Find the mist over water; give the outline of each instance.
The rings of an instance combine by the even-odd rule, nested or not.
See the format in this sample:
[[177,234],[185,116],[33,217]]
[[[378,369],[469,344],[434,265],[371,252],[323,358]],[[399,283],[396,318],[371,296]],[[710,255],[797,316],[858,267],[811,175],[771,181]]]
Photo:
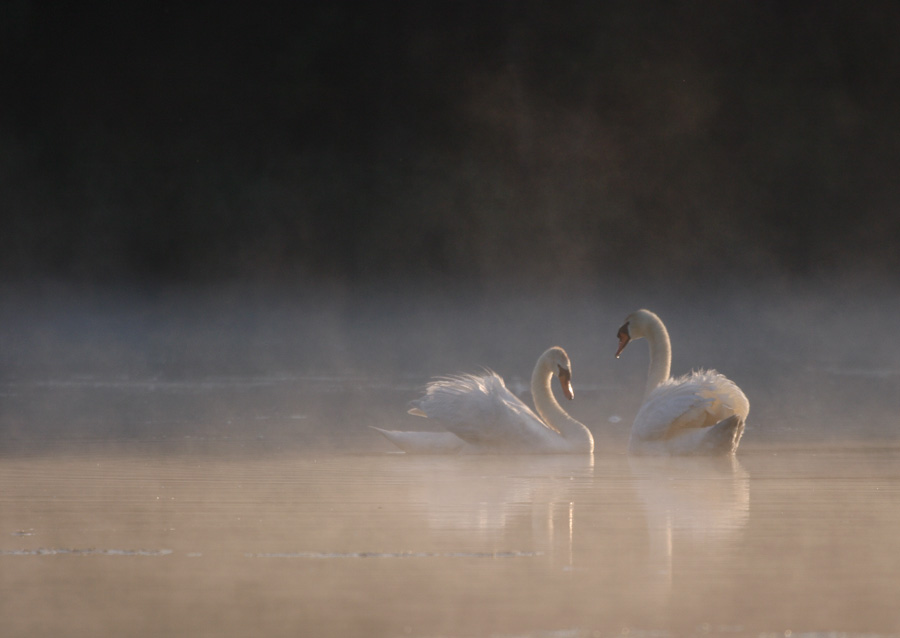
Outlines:
[[900,372],[900,353],[885,331],[885,322],[896,310],[898,296],[892,286],[744,286],[733,284],[692,290],[682,285],[643,287],[581,281],[551,289],[497,284],[489,288],[436,288],[421,285],[316,287],[236,286],[170,288],[147,293],[121,288],[88,291],[62,287],[25,292],[8,289],[4,299],[0,381],[5,395],[1,435],[10,441],[92,438],[131,439],[190,436],[276,437],[291,445],[360,450],[379,449],[379,440],[366,426],[412,429],[429,425],[405,412],[432,376],[494,369],[527,401],[531,370],[538,355],[553,344],[566,348],[573,362],[575,400],[565,406],[603,442],[620,447],[641,400],[648,357],[643,341],[615,360],[616,330],[631,310],[649,306],[666,321],[673,344],[673,375],[705,367],[718,369],[740,385],[752,402],[744,445],[792,442],[819,444],[833,440],[892,441],[898,436],[896,386]]
[[[326,286],[232,285],[211,286],[5,289],[0,309],[0,612],[10,636],[116,633],[139,635],[295,635],[314,625],[321,636],[440,636],[786,635],[898,635],[897,536],[900,502],[897,386],[900,354],[884,330],[900,299],[892,284],[775,283],[693,286],[571,280],[536,288],[515,282],[435,287],[410,283]],[[595,435],[595,455],[437,457],[400,454],[370,426],[403,430],[437,429],[406,410],[432,376],[492,368],[529,404],[528,381],[536,357],[550,345],[562,345],[572,357],[575,398],[564,406]],[[616,361],[616,331],[628,312],[646,305],[667,322],[673,345],[673,374],[713,366],[741,385],[752,407],[737,459],[642,459],[625,455],[630,424],[640,405],[649,356],[639,340]]]

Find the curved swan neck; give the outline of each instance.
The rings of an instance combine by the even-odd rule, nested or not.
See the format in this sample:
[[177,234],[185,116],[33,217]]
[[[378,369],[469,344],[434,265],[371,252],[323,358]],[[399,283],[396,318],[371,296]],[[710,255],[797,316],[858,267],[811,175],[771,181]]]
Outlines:
[[593,451],[593,438],[586,426],[571,417],[559,404],[552,392],[551,386],[554,373],[554,365],[543,357],[538,362],[532,374],[531,390],[536,410],[545,423],[558,430],[563,439],[573,445],[583,447],[587,451]]
[[669,378],[671,365],[671,345],[668,333],[663,323],[656,315],[652,315],[644,330],[644,338],[648,340],[650,357],[645,396]]

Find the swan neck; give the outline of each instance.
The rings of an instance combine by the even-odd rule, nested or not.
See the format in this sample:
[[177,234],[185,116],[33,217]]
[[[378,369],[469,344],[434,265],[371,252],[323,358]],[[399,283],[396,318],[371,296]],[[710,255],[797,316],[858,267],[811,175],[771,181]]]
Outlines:
[[554,371],[551,365],[540,359],[533,372],[531,383],[531,390],[536,410],[545,423],[558,430],[562,437],[573,446],[583,447],[587,451],[593,451],[593,438],[586,426],[573,418],[561,407],[552,392],[552,383]]
[[645,337],[648,341],[650,358],[646,385],[645,396],[669,378],[671,365],[671,343],[665,325],[657,317],[648,326]]

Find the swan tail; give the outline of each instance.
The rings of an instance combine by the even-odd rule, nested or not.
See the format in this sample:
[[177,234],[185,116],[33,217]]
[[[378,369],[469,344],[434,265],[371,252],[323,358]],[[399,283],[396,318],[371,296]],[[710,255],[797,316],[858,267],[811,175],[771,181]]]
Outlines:
[[697,453],[708,455],[725,455],[734,454],[737,448],[744,431],[744,421],[739,415],[735,414],[720,421],[705,433],[698,447]]
[[453,454],[459,452],[464,446],[466,442],[449,432],[426,432],[386,430],[375,426],[368,426],[372,429],[377,431],[397,447],[405,452],[413,454]]

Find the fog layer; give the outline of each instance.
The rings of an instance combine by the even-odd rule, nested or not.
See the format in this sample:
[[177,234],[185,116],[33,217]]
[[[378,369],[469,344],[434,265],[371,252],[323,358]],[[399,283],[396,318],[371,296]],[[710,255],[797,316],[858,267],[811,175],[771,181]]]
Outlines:
[[673,375],[703,367],[718,369],[739,384],[750,399],[751,409],[744,445],[797,442],[814,446],[843,438],[874,442],[896,439],[900,351],[885,331],[886,319],[896,314],[898,294],[888,287],[864,291],[775,287],[708,290],[628,288],[585,286],[554,290],[377,290],[370,288],[191,288],[146,295],[129,292],[76,293],[66,288],[5,294],[1,315],[0,380],[3,394],[0,433],[6,441],[45,439],[144,439],[200,436],[274,439],[298,447],[321,445],[342,450],[389,449],[366,425],[411,430],[429,425],[405,412],[431,376],[493,368],[528,402],[527,383],[536,358],[550,345],[564,346],[572,358],[575,398],[566,408],[593,431],[600,451],[621,451],[643,390],[648,356],[645,343],[638,340],[616,361],[616,330],[630,310],[651,307],[667,323],[673,344]]

